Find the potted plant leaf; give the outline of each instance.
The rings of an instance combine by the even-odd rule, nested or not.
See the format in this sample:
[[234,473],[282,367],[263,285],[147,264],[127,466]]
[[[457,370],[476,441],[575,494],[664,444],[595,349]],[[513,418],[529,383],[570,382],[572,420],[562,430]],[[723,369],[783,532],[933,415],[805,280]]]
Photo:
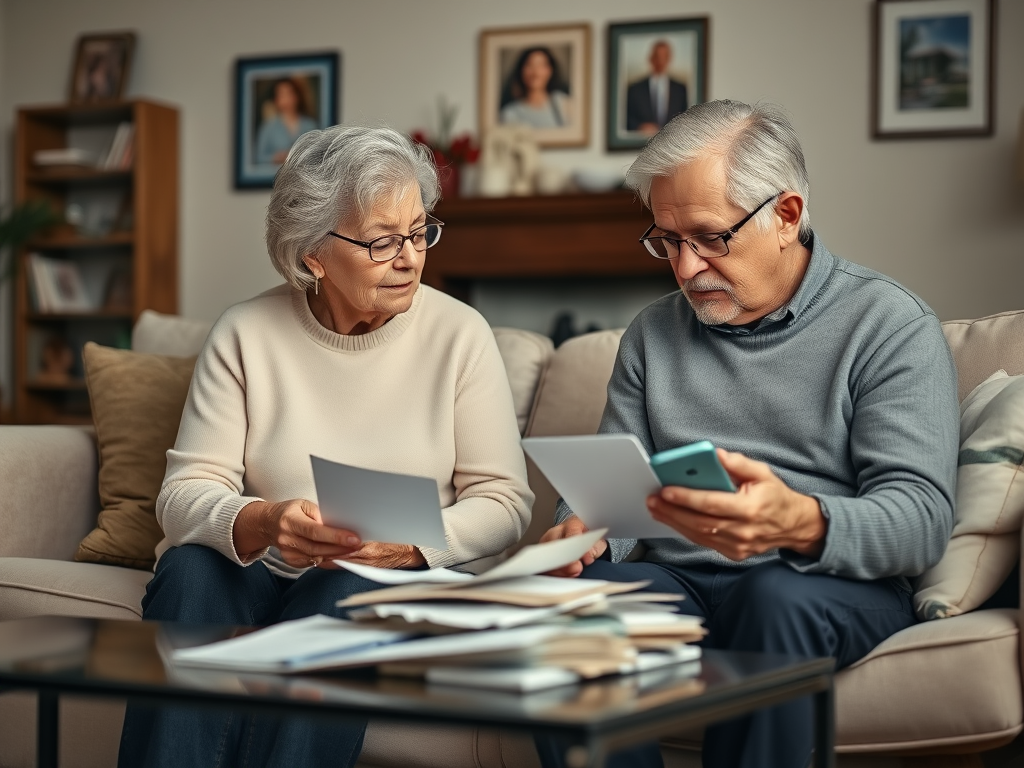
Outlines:
[[53,209],[45,200],[31,200],[15,206],[6,215],[0,216],[0,290],[8,278],[13,276],[17,267],[17,249],[26,243],[37,233],[57,223],[59,219]]

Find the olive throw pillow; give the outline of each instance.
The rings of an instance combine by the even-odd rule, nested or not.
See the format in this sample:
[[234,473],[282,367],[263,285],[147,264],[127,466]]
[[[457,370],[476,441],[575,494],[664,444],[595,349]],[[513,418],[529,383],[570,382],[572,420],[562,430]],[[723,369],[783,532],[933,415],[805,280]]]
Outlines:
[[153,355],[103,347],[92,342],[85,344],[83,358],[99,453],[98,485],[101,504],[97,527],[83,539],[76,554],[76,560],[144,569],[152,568],[155,561],[154,548],[164,536],[155,518],[155,504],[165,472],[167,451],[175,441],[196,358]]
[[1005,371],[999,371],[977,386],[961,404],[960,449],[958,463],[954,529],[947,551],[939,563],[919,578],[915,593],[915,608],[919,618],[925,620],[955,616],[977,608],[995,593],[1009,575],[1020,557],[1020,532],[1024,515],[1024,376],[1008,376]]

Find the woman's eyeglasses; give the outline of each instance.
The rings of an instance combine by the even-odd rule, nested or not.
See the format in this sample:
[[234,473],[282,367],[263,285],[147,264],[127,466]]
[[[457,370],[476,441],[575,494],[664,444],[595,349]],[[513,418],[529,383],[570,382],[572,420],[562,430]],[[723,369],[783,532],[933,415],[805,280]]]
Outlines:
[[392,234],[382,236],[367,242],[356,240],[331,231],[327,233],[331,236],[367,249],[370,259],[379,263],[391,261],[398,256],[407,240],[412,242],[413,248],[418,252],[422,252],[435,245],[440,239],[443,222],[427,214],[426,222],[408,235]]

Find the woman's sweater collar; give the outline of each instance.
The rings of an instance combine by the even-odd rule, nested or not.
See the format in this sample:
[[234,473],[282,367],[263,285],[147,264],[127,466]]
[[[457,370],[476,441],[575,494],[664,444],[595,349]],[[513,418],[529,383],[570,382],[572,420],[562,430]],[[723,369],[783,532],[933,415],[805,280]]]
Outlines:
[[406,311],[397,315],[380,327],[368,333],[355,335],[342,335],[329,330],[321,325],[310,309],[305,292],[296,290],[292,290],[292,305],[300,324],[307,335],[322,346],[331,349],[345,351],[359,351],[377,348],[399,337],[410,326],[418,311],[423,299],[424,290],[422,284],[417,290],[410,308]]

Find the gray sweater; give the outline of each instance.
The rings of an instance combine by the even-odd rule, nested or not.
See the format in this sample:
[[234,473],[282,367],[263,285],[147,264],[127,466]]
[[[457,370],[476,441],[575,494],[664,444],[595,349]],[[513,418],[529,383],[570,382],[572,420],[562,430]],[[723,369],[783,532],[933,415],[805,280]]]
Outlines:
[[[786,550],[765,553],[739,564],[747,566],[780,557],[799,570],[863,579],[918,575],[941,558],[951,533],[959,425],[956,371],[937,318],[926,304],[893,280],[830,254],[815,236],[809,265],[793,300],[752,327],[705,326],[696,319],[681,291],[664,297],[643,310],[624,333],[608,388],[608,398],[599,432],[635,434],[650,454],[703,439],[767,463],[790,488],[816,498],[829,522],[824,551],[817,561]],[[736,565],[715,551],[677,538],[645,540],[644,560],[666,563]],[[611,540],[611,559],[618,562],[634,548],[635,540]],[[559,523],[572,513],[562,501],[556,516]]]

